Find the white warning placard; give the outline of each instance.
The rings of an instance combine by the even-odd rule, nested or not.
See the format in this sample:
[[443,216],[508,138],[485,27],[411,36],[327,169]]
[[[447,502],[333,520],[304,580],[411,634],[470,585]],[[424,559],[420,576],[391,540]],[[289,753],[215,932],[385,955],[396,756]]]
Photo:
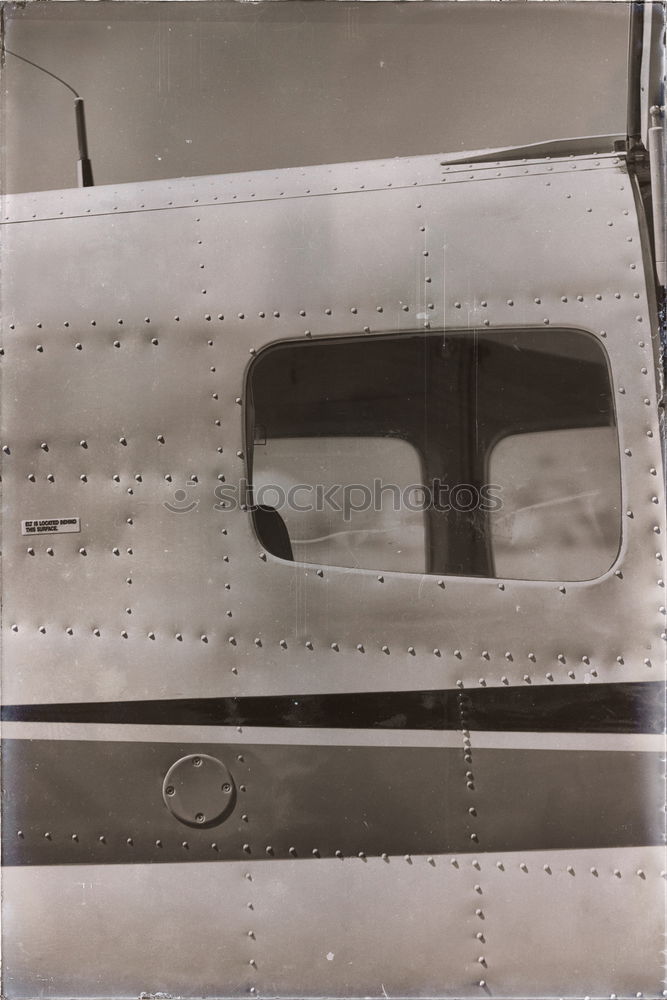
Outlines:
[[80,518],[76,517],[67,517],[65,518],[57,518],[25,520],[21,520],[21,531],[23,535],[35,535],[76,532],[80,532]]

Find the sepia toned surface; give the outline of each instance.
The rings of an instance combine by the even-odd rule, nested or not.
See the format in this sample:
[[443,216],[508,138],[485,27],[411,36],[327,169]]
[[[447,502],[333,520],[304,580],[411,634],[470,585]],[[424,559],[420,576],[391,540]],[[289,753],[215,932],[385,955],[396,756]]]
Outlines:
[[[39,191],[2,198],[3,732],[3,993],[8,997],[421,997],[660,996],[664,982],[664,497],[660,421],[662,384],[657,299],[644,204],[646,177],[625,145],[610,136],[465,160],[393,144],[388,159],[362,160],[332,139],[349,161],[297,167],[282,149],[272,169]],[[320,3],[326,30],[313,27],[311,8],[291,3],[239,14],[239,27],[286,25],[314,40],[343,35],[357,56],[371,44],[384,9],[393,47],[406,16],[423,41],[450,5],[381,5],[341,22]],[[400,492],[447,484],[447,508],[353,502],[375,480]],[[295,486],[343,490],[343,508],[305,509],[278,501]],[[162,86],[169,92],[168,54],[179,14],[156,27]],[[467,497],[495,484],[500,506],[469,505]],[[54,25],[54,54],[68,51],[49,7],[35,22]],[[576,17],[584,41],[599,7]],[[216,3],[210,38],[233,9]],[[210,42],[200,30],[190,69]],[[132,23],[140,40],[151,4]],[[41,166],[28,174],[47,189]]]

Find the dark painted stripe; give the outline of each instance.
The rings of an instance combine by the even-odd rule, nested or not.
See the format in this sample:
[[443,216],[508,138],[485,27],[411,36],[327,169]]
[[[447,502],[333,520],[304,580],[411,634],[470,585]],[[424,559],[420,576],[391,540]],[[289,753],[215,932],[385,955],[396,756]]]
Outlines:
[[[96,864],[331,858],[337,856],[427,854],[620,847],[664,843],[664,780],[660,752],[511,749],[476,749],[472,747],[406,747],[304,746],[56,740],[8,740],[3,743],[3,862],[8,865]],[[163,784],[174,763],[189,754],[215,756],[228,770],[231,811],[201,827],[187,825],[172,814],[163,795]],[[203,785],[194,766],[180,794],[191,810],[205,808],[218,783]]]
[[243,726],[441,730],[464,729],[494,731],[621,733],[663,733],[665,728],[665,688],[661,682],[633,682],[486,688],[471,690],[438,690],[238,697],[3,706],[2,721],[128,724]]

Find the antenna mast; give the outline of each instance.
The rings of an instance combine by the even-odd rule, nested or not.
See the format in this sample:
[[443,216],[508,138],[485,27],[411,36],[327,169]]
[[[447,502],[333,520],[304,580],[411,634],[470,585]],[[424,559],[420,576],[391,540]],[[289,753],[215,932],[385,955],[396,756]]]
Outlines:
[[86,129],[84,101],[72,86],[55,74],[29,59],[5,48],[4,52],[30,65],[64,85],[75,97],[74,105],[78,150],[77,173],[78,186],[85,187],[94,185],[92,166],[88,153],[87,134]]

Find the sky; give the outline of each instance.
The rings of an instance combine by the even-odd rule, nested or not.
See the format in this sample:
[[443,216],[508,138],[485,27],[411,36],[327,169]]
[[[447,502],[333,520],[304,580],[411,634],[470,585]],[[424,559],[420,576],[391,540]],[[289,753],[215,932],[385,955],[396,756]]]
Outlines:
[[[137,0],[53,0],[4,7],[5,46],[65,79],[85,100],[90,153],[97,184],[494,147],[566,136],[624,132],[628,3],[575,0],[556,2],[383,2],[379,0],[266,0],[256,3],[229,0],[141,2]],[[3,110],[2,174],[4,192],[62,188],[76,185],[76,144],[72,93],[45,74],[7,55],[1,77]]]

